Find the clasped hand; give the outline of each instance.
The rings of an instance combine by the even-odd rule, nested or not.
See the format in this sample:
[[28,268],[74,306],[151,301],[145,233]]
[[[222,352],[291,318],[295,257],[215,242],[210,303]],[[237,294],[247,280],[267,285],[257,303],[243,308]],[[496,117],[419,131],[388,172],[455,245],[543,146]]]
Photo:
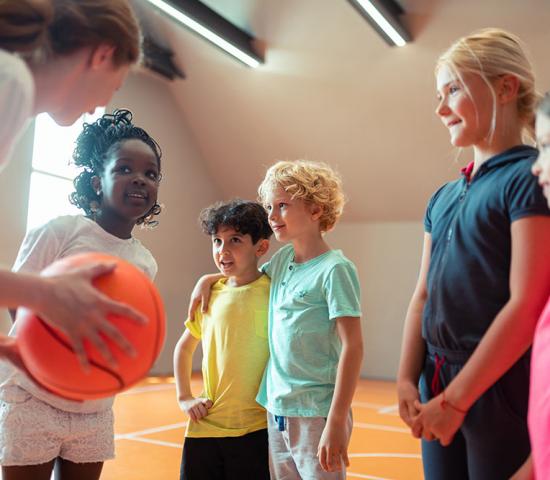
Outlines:
[[418,413],[412,418],[412,422],[410,426],[412,435],[416,438],[423,438],[429,441],[438,439],[442,446],[447,446],[451,443],[454,436],[464,421],[465,414],[458,411],[452,408],[444,408],[442,402],[442,395],[440,394],[423,405],[417,400],[414,405]]

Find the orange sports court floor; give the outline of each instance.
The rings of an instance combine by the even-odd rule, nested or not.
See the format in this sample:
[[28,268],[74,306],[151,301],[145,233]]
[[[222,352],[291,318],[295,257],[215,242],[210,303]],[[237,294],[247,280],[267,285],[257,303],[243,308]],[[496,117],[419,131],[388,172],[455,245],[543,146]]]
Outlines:
[[[179,466],[185,426],[188,418],[179,410],[176,400],[175,387],[172,378],[153,378],[117,396],[115,404],[116,459],[105,463],[102,480],[171,480],[179,478]],[[419,441],[413,438],[398,416],[394,383],[381,381],[361,380],[353,402],[354,427],[349,450],[351,463],[347,473],[348,479],[395,480],[419,480],[423,478],[422,473]],[[198,394],[201,388],[200,376],[193,379],[193,391]]]

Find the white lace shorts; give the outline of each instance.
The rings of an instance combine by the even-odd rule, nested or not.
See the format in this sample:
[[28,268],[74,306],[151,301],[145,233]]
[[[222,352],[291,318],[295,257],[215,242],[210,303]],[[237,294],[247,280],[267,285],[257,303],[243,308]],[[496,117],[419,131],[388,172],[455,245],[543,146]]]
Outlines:
[[0,464],[5,466],[45,464],[58,456],[74,463],[102,462],[114,457],[114,433],[112,409],[96,413],[73,413],[59,410],[37,399],[25,390],[15,385],[4,386],[0,391]]

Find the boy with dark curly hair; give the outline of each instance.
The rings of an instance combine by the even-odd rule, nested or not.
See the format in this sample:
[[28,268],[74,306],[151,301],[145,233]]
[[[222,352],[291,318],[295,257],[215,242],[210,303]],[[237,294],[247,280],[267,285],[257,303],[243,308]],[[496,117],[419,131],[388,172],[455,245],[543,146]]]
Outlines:
[[[211,237],[214,262],[223,276],[213,286],[207,312],[198,311],[185,322],[187,328],[177,344],[174,355],[174,365],[179,406],[189,417],[181,464],[181,478],[187,480],[205,480],[223,478],[269,479],[266,412],[255,400],[269,354],[267,336],[270,279],[258,270],[258,260],[267,252],[272,232],[265,209],[258,203],[240,200],[235,200],[225,203],[218,203],[202,211],[200,221],[203,231]],[[193,354],[200,341],[203,349],[202,369],[204,386],[204,392],[196,398],[191,394],[190,381]]]

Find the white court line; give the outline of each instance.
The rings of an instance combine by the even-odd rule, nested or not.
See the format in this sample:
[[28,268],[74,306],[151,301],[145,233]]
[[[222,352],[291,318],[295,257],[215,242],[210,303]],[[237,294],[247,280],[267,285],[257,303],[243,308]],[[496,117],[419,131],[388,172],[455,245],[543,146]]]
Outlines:
[[121,434],[116,434],[114,439],[118,439],[125,438],[130,439],[135,436],[146,435],[166,431],[184,427],[187,425],[187,422],[181,422],[179,423],[166,425],[138,431]]
[[378,410],[390,407],[387,405],[385,405],[367,402],[357,402],[353,401],[351,405],[353,407],[360,408],[364,408]]
[[[410,454],[388,453],[356,453],[347,455],[351,458],[404,458],[421,459],[421,455],[417,454]],[[364,474],[353,473],[348,471],[346,476],[350,477],[361,478],[373,480],[391,480],[391,479],[379,477],[376,477]]]
[[357,408],[363,408],[377,410],[377,413],[384,415],[397,415],[398,409],[398,404],[390,405],[384,405],[366,402],[352,402],[352,407]]
[[[130,440],[167,447],[182,449],[183,444],[141,437],[140,435],[146,435],[181,428],[187,426],[187,421],[123,434],[115,434],[115,440]],[[379,414],[391,414],[397,411],[397,405],[384,405],[367,402],[353,402],[351,407],[377,410]],[[175,384],[159,384],[157,385],[148,385],[131,389],[120,394],[122,395],[129,395],[159,391],[175,389]],[[364,458],[370,457],[375,458],[408,458],[421,459],[421,455],[415,454],[371,453],[357,453],[355,454],[349,454],[349,457]],[[408,429],[383,425],[363,423],[354,423],[354,427],[402,433],[411,433]],[[373,480],[393,480],[389,478],[356,473],[347,471],[347,476],[349,477]]]
[[[403,454],[381,453],[358,453],[356,454],[349,454],[350,458],[409,458],[420,459],[422,456],[415,454]],[[152,444],[180,449],[184,448],[182,444],[138,437],[130,437],[124,439],[132,440],[144,443]],[[351,472],[347,471],[347,476],[349,477],[362,478],[372,480],[393,480],[385,477],[379,477]]]
[[378,413],[383,414],[390,414],[397,413],[398,411],[398,406],[396,403],[395,405],[387,406],[383,408],[379,409]]
[[421,459],[421,455],[419,454],[392,453],[355,453],[347,455],[351,458],[396,458],[417,459]]
[[[154,427],[148,429],[120,434],[115,435],[115,439],[131,439],[138,436],[152,434],[184,427],[187,425],[187,422],[179,422],[181,423],[170,424],[158,427]],[[354,422],[353,427],[367,429],[386,431],[400,433],[410,433],[410,429],[384,425]]]
[[[116,440],[123,439],[130,440],[167,447],[176,448],[180,450],[183,448],[183,444],[152,439],[135,436],[131,434],[127,434],[123,436],[117,436]],[[354,453],[349,455],[350,458],[404,458],[421,459],[421,455],[417,454],[382,453]],[[393,480],[385,477],[377,477],[369,475],[356,473],[347,471],[347,477],[361,478],[371,480]],[[182,424],[166,425],[157,429],[152,429],[141,431],[144,432],[149,432],[153,430],[159,431],[168,430],[168,429],[181,426]]]
[[401,433],[410,433],[410,429],[406,428],[375,424],[354,422],[353,427],[368,429],[380,430],[385,431]]
[[[186,426],[188,422],[181,422],[179,423],[173,423],[168,425],[164,425],[160,427],[148,428],[144,430],[139,430],[135,432],[121,433],[115,435],[115,440],[135,440],[139,442],[149,442],[159,445],[173,446],[181,447],[183,445],[166,442],[163,443],[159,440],[151,440],[146,438],[142,438],[142,435],[150,435],[154,433],[165,432],[169,430],[174,430],[177,428],[181,428]],[[374,430],[381,430],[386,432],[411,433],[405,428],[394,427],[387,425],[379,425],[372,423],[354,423],[353,426],[359,428],[364,428]],[[380,454],[365,454],[365,456],[374,456]],[[418,455],[413,458],[420,458]],[[356,453],[350,456],[358,455]]]
[[131,440],[140,442],[145,443],[152,444],[169,447],[181,449],[183,448],[183,444],[176,443],[163,441],[159,440],[142,438],[143,437],[131,437],[127,438],[123,438],[126,440]]
[[393,480],[385,477],[377,477],[369,475],[350,472],[348,472],[350,471],[346,472],[347,477],[351,477],[367,479],[372,480]]
[[176,388],[174,384],[159,384],[157,385],[148,385],[140,387],[136,387],[126,391],[119,394],[121,395],[127,395],[159,391],[172,389]]
[[[123,392],[119,395],[128,395],[151,392],[175,389],[175,384],[170,383],[168,384],[148,385],[140,387],[136,387]],[[378,413],[383,414],[388,414],[392,413],[397,412],[398,408],[397,404],[393,405],[385,405],[367,402],[353,402],[351,406],[357,408],[364,408],[378,410]]]

